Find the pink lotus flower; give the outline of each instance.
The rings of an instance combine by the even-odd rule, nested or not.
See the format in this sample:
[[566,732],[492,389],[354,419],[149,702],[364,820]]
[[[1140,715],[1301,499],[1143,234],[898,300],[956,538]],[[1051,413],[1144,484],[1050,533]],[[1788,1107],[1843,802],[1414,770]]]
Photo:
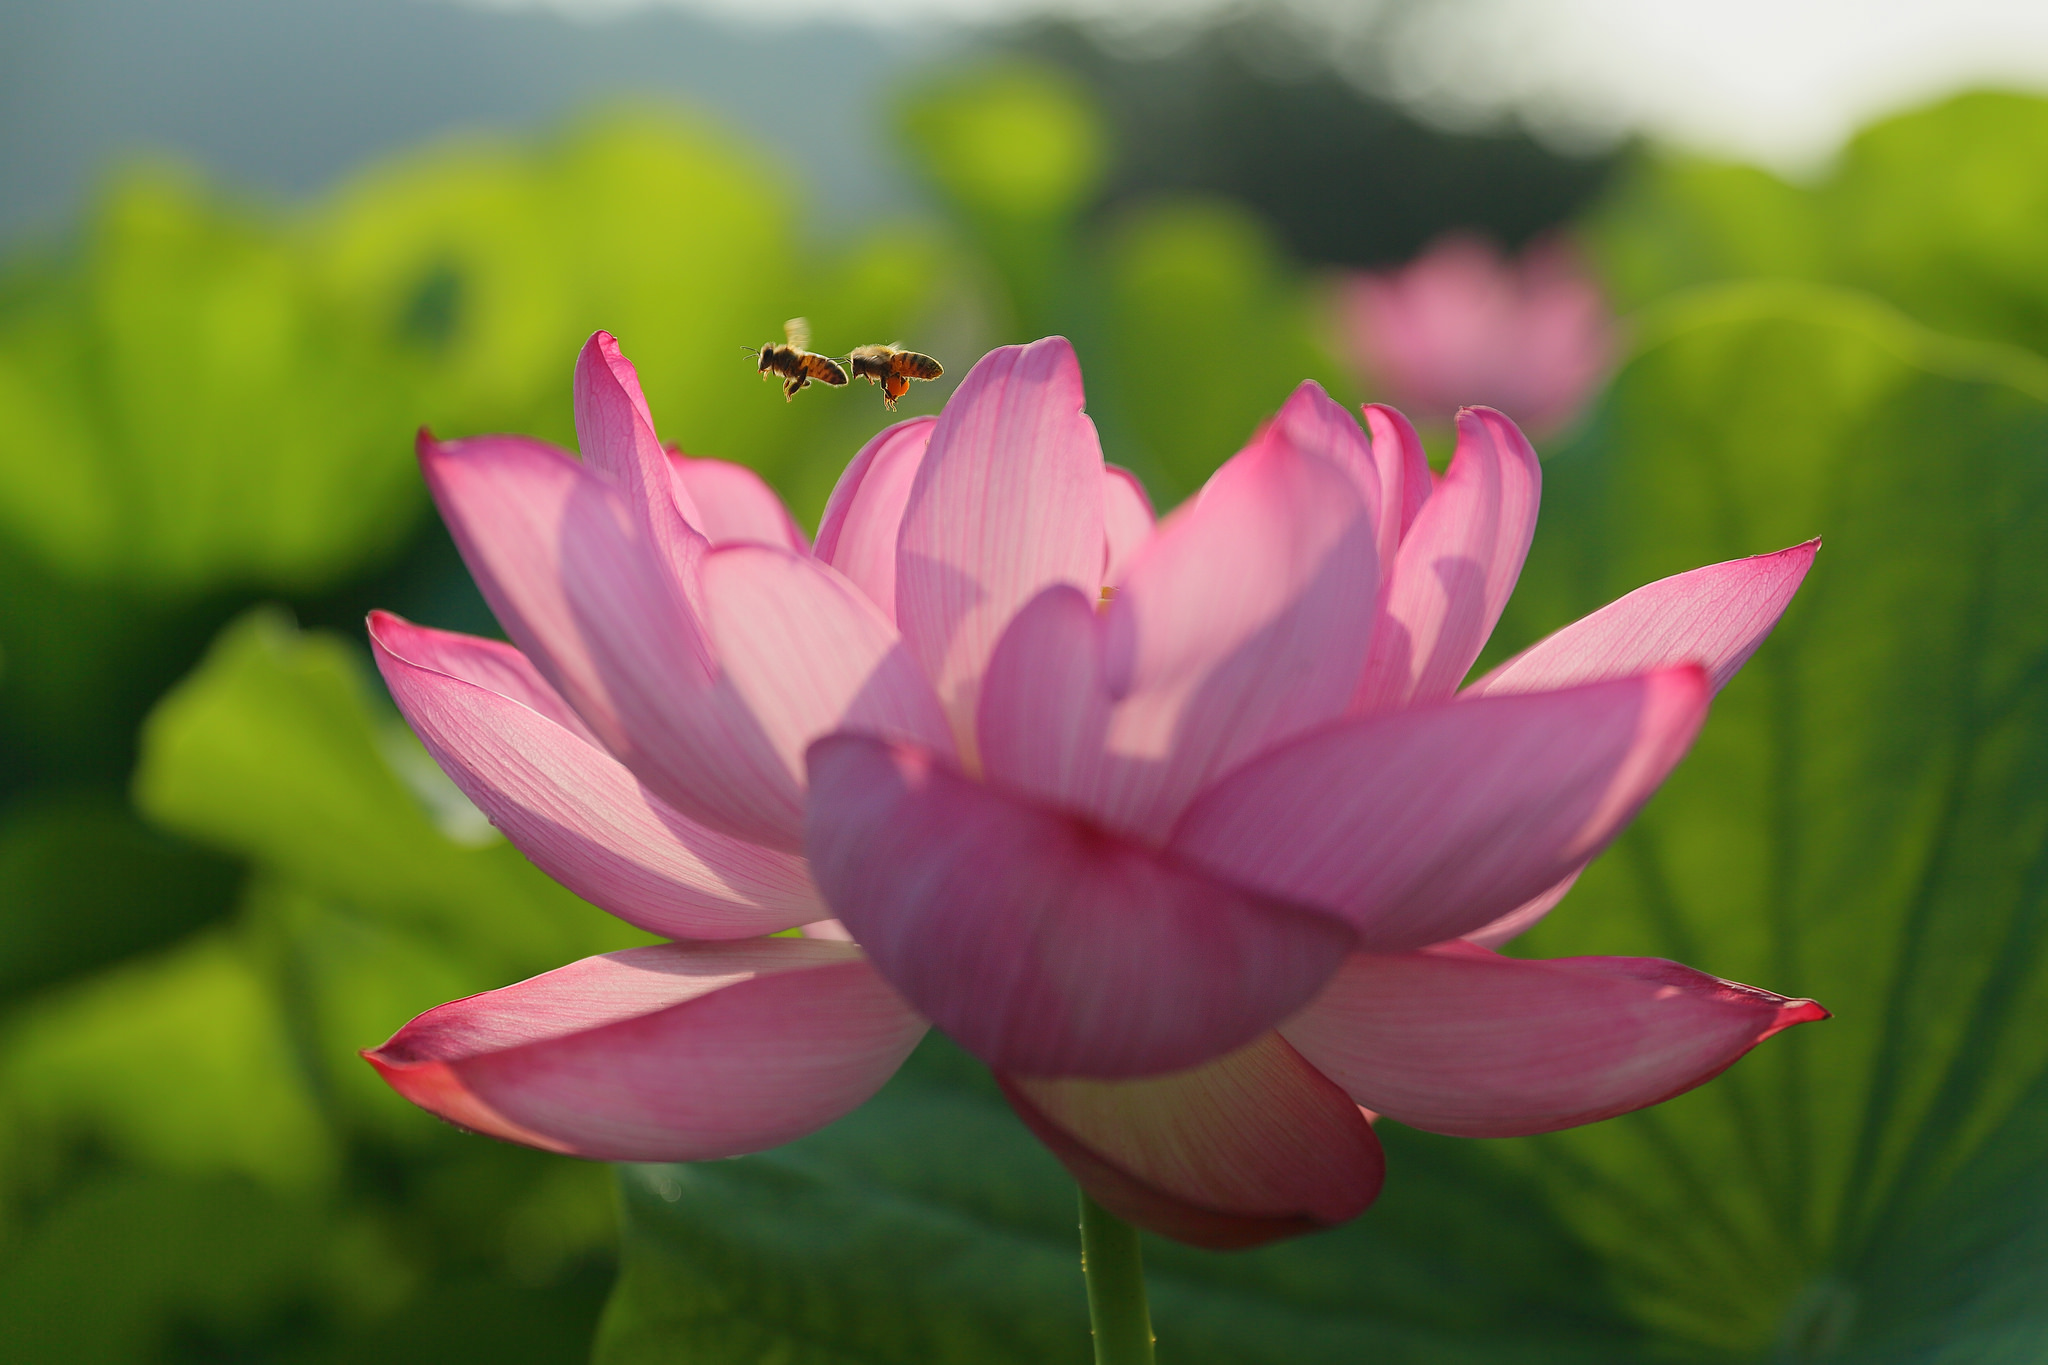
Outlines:
[[1538,432],[1563,427],[1603,383],[1613,361],[1614,325],[1603,296],[1568,243],[1558,238],[1538,243],[1510,262],[1482,238],[1455,233],[1440,239],[1418,258],[1394,272],[1353,274],[1341,286],[1341,314],[1353,361],[1390,400],[1428,422],[1447,422],[1462,405],[1485,401]]
[[1518,575],[1536,515],[1540,469],[1519,431],[1495,411],[1466,410],[1449,474],[1433,481],[1411,428],[1390,408],[1366,408],[1371,435],[1310,383],[1187,505],[1157,525],[1138,484],[1103,461],[1070,347],[1057,337],[985,356],[938,417],[907,420],[874,437],[843,474],[812,547],[759,479],[737,466],[665,453],[630,365],[601,333],[579,358],[575,416],[584,459],[519,436],[420,444],[425,477],[470,567],[517,648],[372,615],[369,633],[393,697],[448,774],[536,864],[589,901],[674,942],[605,955],[425,1013],[367,1056],[407,1098],[468,1128],[555,1151],[626,1161],[715,1159],[783,1144],[846,1113],[879,1089],[933,1022],[993,1067],[1021,1117],[1111,1211],[1192,1244],[1241,1246],[1350,1219],[1377,1195],[1383,1162],[1366,1110],[1444,1134],[1536,1133],[1620,1114],[1700,1084],[1768,1035],[1824,1011],[1667,962],[1639,959],[1512,960],[1488,947],[1543,914],[1656,788],[1694,739],[1713,693],[1760,644],[1804,576],[1815,545],[1705,568],[1642,588],[1459,690]]

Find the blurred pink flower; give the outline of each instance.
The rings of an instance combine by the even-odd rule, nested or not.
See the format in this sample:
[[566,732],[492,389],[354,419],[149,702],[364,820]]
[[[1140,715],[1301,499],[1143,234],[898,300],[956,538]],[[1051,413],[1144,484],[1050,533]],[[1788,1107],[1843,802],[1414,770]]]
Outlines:
[[1389,401],[1427,422],[1448,422],[1460,407],[1476,402],[1491,404],[1534,431],[1551,431],[1568,423],[1603,383],[1614,360],[1615,325],[1601,292],[1568,242],[1554,238],[1536,243],[1511,262],[1481,237],[1452,233],[1397,271],[1353,273],[1341,286],[1343,325],[1353,361]]
[[1817,1007],[1646,959],[1515,960],[1488,948],[1544,912],[1656,788],[1692,742],[1712,696],[1766,636],[1804,576],[1814,545],[1701,569],[1642,588],[1459,690],[1517,577],[1536,519],[1539,468],[1520,432],[1495,411],[1466,410],[1449,474],[1435,481],[1400,415],[1368,407],[1370,434],[1310,383],[1188,504],[1158,524],[1136,480],[1103,462],[1071,348],[1057,338],[986,355],[937,419],[913,418],[878,434],[845,470],[812,547],[763,483],[741,467],[664,451],[630,365],[601,333],[578,361],[575,417],[583,458],[520,436],[420,443],[424,475],[467,562],[516,647],[372,616],[369,631],[392,696],[450,776],[536,864],[583,897],[673,942],[594,958],[423,1014],[367,1056],[399,1092],[457,1124],[550,1150],[629,1161],[709,1159],[756,1151],[811,1132],[865,1101],[935,1022],[995,1069],[1016,1110],[1102,1203],[1144,1226],[1202,1246],[1246,1245],[1347,1220],[1378,1194],[1383,1162],[1366,1110],[1437,1132],[1484,1136],[1546,1131],[1620,1114],[1695,1086]]

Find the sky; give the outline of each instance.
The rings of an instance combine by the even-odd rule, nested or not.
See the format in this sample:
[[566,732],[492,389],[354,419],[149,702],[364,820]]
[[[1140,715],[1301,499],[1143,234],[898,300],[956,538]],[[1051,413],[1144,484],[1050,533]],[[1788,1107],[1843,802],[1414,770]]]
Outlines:
[[138,156],[167,157],[265,197],[313,194],[373,159],[431,138],[472,131],[544,130],[590,106],[644,95],[686,100],[780,154],[809,193],[822,231],[903,207],[911,192],[879,133],[881,97],[928,45],[902,33],[811,23],[795,29],[740,24],[672,8],[581,24],[544,12],[486,13],[435,0],[0,0],[0,254],[16,241],[62,230],[111,167]]
[[[1376,0],[1284,0],[1342,28],[1399,5],[1389,22],[1395,36],[1379,81],[1451,123],[1478,123],[1507,111],[1563,142],[1591,142],[1637,130],[1691,148],[1756,160],[1793,173],[1816,168],[1861,122],[1973,83],[2048,89],[2048,0]],[[797,25],[823,18],[897,28],[1020,18],[1035,13],[1088,16],[1126,27],[1153,17],[1210,14],[1237,0],[898,0],[862,6],[839,0],[438,0],[494,8],[541,8],[595,18],[653,6],[694,9],[771,25]]]

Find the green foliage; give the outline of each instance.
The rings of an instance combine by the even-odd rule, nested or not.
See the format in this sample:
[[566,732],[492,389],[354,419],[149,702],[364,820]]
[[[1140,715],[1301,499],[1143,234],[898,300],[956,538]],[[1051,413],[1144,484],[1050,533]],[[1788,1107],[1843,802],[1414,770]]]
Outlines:
[[171,598],[234,582],[296,588],[321,585],[399,543],[422,502],[404,439],[417,386],[348,308],[322,290],[309,262],[261,215],[214,204],[186,179],[147,170],[122,180],[102,203],[82,257],[74,267],[24,284],[0,317],[0,531],[70,578],[138,585]]
[[993,217],[1060,222],[1085,208],[1099,186],[1108,159],[1100,113],[1077,83],[1056,68],[1023,62],[1002,62],[944,75],[905,100],[898,114],[901,130],[931,179],[968,211]]
[[1797,187],[1758,169],[1674,155],[1657,156],[1640,165],[1592,227],[1619,298],[1638,305],[1680,286],[1748,277],[1773,277],[1837,283],[1871,292],[1946,333],[2010,342],[2048,354],[2048,269],[2039,246],[2048,232],[2048,98],[1987,92],[1970,94],[1879,122],[1854,138],[1826,177],[1811,187]]
[[898,100],[897,129],[918,170],[972,240],[976,253],[996,275],[1006,307],[995,328],[1000,341],[1023,341],[1064,331],[1085,335],[1092,293],[1074,228],[1096,195],[1106,166],[1106,136],[1101,113],[1074,79],[1051,67],[1016,60],[954,70],[910,89]]
[[[495,835],[441,775],[387,705],[373,703],[360,651],[333,638],[302,635],[276,612],[257,611],[229,628],[195,674],[165,698],[146,728],[136,796],[148,816],[254,869],[232,920],[44,993],[0,1026],[0,1144],[9,1178],[0,1195],[0,1317],[32,1323],[33,1360],[117,1360],[156,1355],[170,1333],[231,1342],[375,1339],[458,1285],[487,1320],[465,1326],[507,1359],[563,1359],[564,1325],[588,1320],[597,1286],[582,1269],[611,1239],[610,1197],[601,1172],[463,1137],[396,1098],[354,1054],[432,1005],[645,937],[562,891]],[[178,895],[177,867],[199,857],[86,802],[23,815],[0,857],[37,912],[124,891],[155,870]],[[201,1266],[165,1247],[218,1234],[238,1244]],[[97,1314],[103,1264],[128,1276],[113,1310]],[[64,881],[125,846],[131,865],[110,864],[80,889]],[[181,1223],[216,1198],[226,1210],[221,1230]]]
[[124,804],[108,796],[80,793],[24,802],[0,815],[0,905],[35,908],[37,913],[15,916],[0,944],[0,998],[25,992],[133,953],[162,947],[218,917],[234,893],[239,869],[142,825]]
[[[1161,1358],[1179,1361],[1948,1361],[2027,1358],[2043,1341],[2048,1107],[2048,543],[2048,368],[2021,353],[1939,340],[1865,300],[1795,286],[1704,296],[1645,320],[1641,347],[1583,437],[1548,464],[1545,518],[1501,647],[1526,641],[1651,578],[1825,534],[1819,567],[1777,634],[1722,697],[1696,751],[1640,821],[1528,942],[1530,952],[1663,955],[1828,1004],[1837,1018],[1778,1038],[1707,1087],[1643,1114],[1536,1139],[1460,1143],[1383,1126],[1391,1173],[1383,1202],[1346,1229],[1250,1253],[1222,1255],[1151,1245]],[[600,1360],[1030,1361],[1086,1359],[1070,1190],[971,1063],[935,1041],[864,1111],[784,1151],[704,1167],[627,1169],[628,1257]]]

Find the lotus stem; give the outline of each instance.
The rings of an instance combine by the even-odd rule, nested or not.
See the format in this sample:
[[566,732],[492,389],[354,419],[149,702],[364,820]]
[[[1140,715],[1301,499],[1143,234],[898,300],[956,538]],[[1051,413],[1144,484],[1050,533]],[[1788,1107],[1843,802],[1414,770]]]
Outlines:
[[1144,1280],[1139,1231],[1107,1211],[1084,1191],[1079,1194],[1083,1273],[1086,1281],[1096,1365],[1154,1365],[1154,1340]]

